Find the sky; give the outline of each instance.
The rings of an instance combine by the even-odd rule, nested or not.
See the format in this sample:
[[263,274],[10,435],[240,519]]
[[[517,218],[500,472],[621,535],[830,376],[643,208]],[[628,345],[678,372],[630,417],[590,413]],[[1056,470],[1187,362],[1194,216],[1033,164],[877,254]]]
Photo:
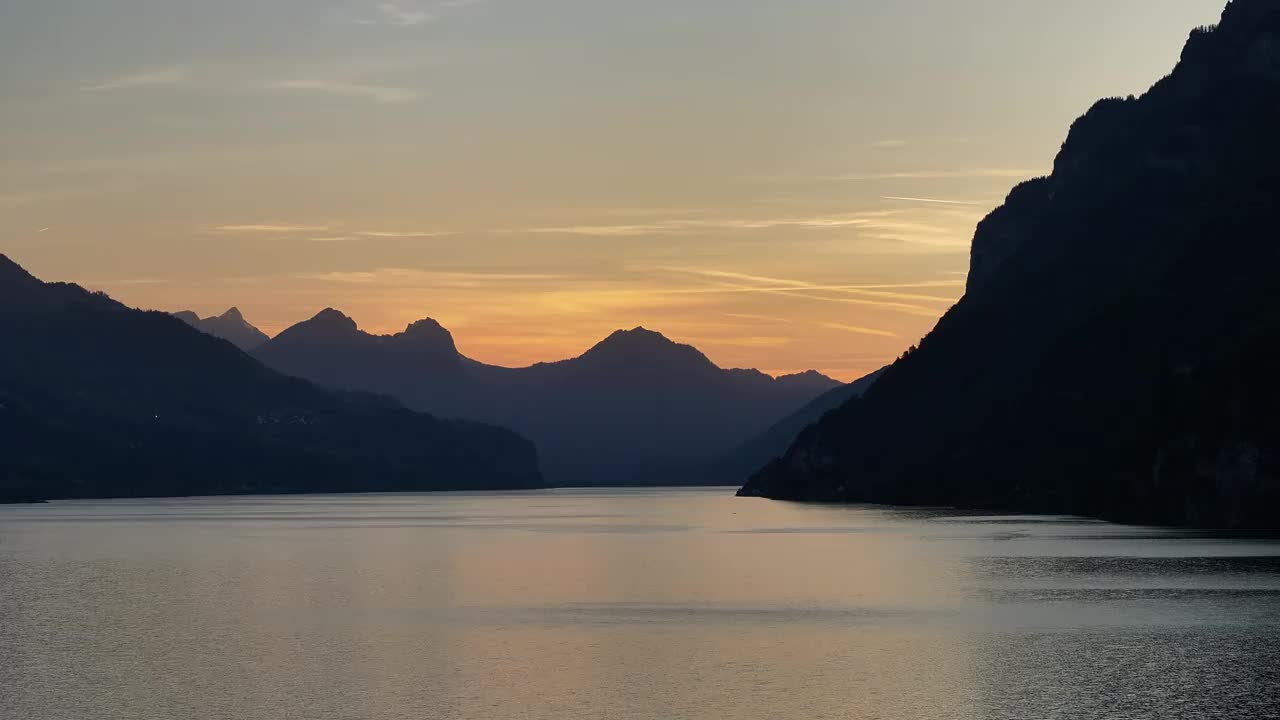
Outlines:
[[1172,68],[1190,28],[1218,20],[1224,0],[398,0],[6,0],[0,8],[0,250],[44,279],[79,282],[138,307],[217,314],[233,305],[271,334],[332,305],[370,332],[393,333],[430,316],[452,330],[462,353],[481,361],[515,366],[576,356],[615,329],[644,326],[700,348],[719,365],[786,373],[813,368],[850,381],[890,361],[925,334],[962,293],[974,226],[1018,181],[1047,173],[1071,122],[1100,97],[1141,93]]

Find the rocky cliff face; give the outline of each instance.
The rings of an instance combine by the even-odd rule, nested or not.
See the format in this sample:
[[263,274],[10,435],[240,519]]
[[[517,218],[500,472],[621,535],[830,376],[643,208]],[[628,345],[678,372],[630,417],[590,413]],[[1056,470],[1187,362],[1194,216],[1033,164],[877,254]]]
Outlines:
[[1022,184],[976,230],[967,293],[915,350],[890,368],[865,397],[852,401],[803,433],[785,457],[752,476],[742,494],[795,499],[960,505],[1078,513],[1133,521],[1211,526],[1272,527],[1280,526],[1280,388],[1274,372],[1280,361],[1280,172],[1280,0],[1234,0],[1217,27],[1194,30],[1176,70],[1141,97],[1100,101],[1073,125],[1049,176]]

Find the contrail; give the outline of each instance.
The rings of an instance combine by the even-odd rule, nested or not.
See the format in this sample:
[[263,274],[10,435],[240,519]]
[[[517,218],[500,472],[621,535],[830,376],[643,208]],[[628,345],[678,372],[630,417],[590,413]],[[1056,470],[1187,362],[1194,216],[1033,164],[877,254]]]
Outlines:
[[965,201],[960,201],[941,199],[922,198],[894,196],[881,196],[881,199],[886,200],[930,203],[958,205],[979,205],[980,203]]

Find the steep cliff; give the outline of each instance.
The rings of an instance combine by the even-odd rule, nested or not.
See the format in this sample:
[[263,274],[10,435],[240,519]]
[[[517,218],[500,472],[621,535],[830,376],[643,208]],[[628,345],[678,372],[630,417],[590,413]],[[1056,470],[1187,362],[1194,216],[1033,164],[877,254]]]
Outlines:
[[1195,29],[1175,70],[1140,98],[1103,100],[1073,125],[1049,176],[1020,185],[976,230],[967,293],[916,349],[894,364],[870,390],[804,431],[785,456],[752,476],[740,494],[806,500],[952,505],[1077,513],[1138,522],[1237,527],[1280,527],[1280,295],[1280,13],[1280,0],[1234,0],[1217,27]]

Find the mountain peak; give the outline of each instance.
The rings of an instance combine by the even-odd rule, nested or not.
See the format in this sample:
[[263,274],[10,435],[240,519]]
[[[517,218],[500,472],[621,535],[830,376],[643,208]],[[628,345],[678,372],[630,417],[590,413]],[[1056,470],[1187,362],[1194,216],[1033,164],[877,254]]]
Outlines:
[[203,333],[229,341],[241,349],[247,352],[266,342],[270,338],[246,320],[238,308],[232,307],[221,315],[202,318],[193,311],[174,312],[172,315]]
[[659,332],[649,330],[641,326],[628,330],[617,330],[596,346],[615,345],[634,347],[648,347],[671,346],[678,345]]
[[352,318],[341,312],[331,307],[328,307],[316,314],[309,322],[349,326],[353,329],[356,329],[356,323]]
[[360,332],[356,323],[352,318],[333,308],[326,308],[310,319],[294,326],[281,333],[281,338],[296,336],[304,337],[314,341],[340,340]]
[[808,370],[803,372],[778,376],[775,381],[783,384],[802,385],[819,387],[823,387],[827,389],[837,387],[844,384],[815,370]]
[[406,340],[411,341],[416,345],[445,350],[456,354],[456,346],[452,334],[438,322],[431,318],[425,318],[410,324],[400,336]]
[[1221,23],[1215,28],[1206,28],[1201,31],[1210,31],[1218,29],[1241,33],[1276,32],[1280,30],[1280,6],[1273,0],[1233,0],[1226,7],[1223,13]]
[[583,354],[581,359],[606,365],[621,364],[639,364],[668,369],[682,368],[714,369],[715,365],[693,346],[677,343],[658,332],[639,327],[629,330],[618,330]]

